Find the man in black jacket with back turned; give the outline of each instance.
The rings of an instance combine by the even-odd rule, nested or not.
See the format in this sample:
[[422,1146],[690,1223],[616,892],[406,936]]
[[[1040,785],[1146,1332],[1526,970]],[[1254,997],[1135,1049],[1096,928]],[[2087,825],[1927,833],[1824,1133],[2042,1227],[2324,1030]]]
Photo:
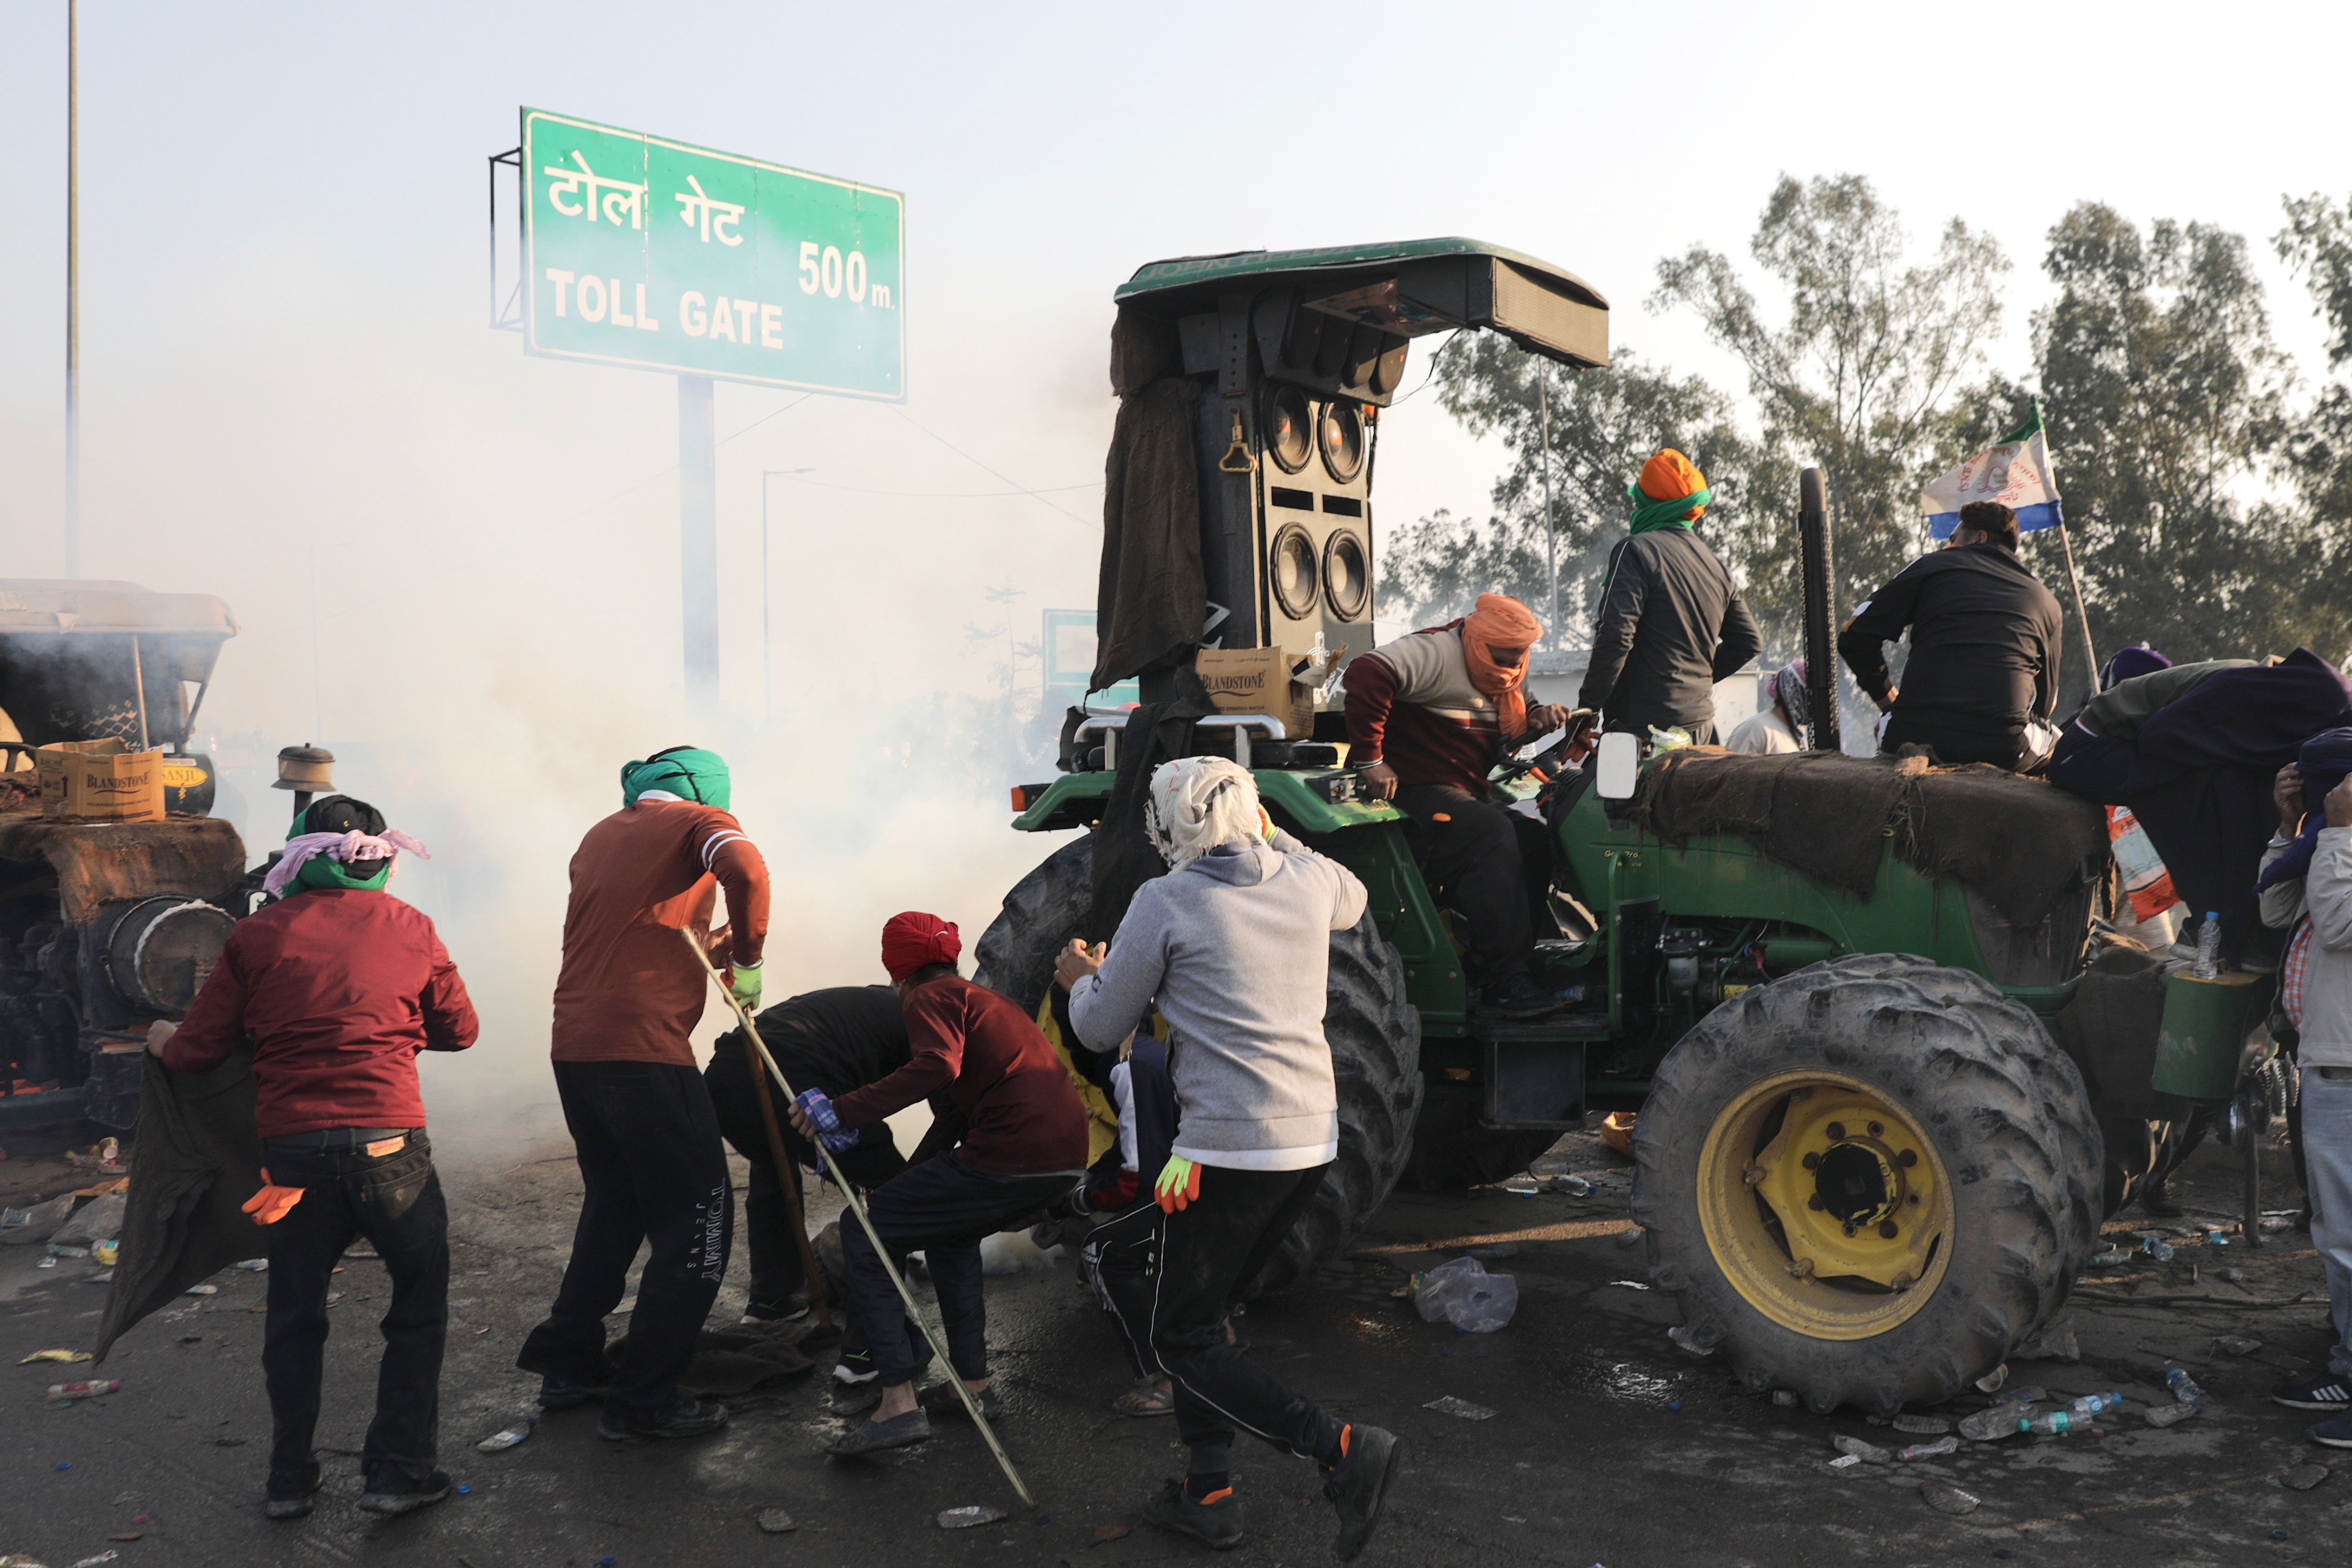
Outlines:
[[[2048,720],[2057,698],[2062,617],[2057,600],[2017,558],[2019,533],[2014,511],[1995,501],[1965,506],[1949,547],[1919,557],[1857,609],[1839,636],[1839,652],[1864,693],[1889,717],[1881,736],[1881,750],[1893,753],[1907,743],[1926,744],[1944,765],[1982,762],[2014,770],[2024,757],[2024,731],[2030,719]],[[1911,648],[1900,692],[1892,687],[1883,645],[1902,637],[1907,626]]]

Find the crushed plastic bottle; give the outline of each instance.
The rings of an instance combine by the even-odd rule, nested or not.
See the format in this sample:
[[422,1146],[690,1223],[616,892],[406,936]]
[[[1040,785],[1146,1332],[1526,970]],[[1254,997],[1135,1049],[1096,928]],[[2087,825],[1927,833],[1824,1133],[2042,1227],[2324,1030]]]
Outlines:
[[2066,1408],[2077,1419],[2091,1417],[2108,1410],[2120,1408],[2124,1402],[2121,1394],[2113,1392],[2083,1396],[2073,1400]]
[[512,1448],[527,1440],[535,1430],[536,1417],[527,1416],[522,1423],[515,1426],[510,1426],[481,1440],[476,1446],[478,1452],[492,1453]]
[[1931,1443],[1909,1446],[1898,1450],[1897,1458],[1906,1462],[1945,1456],[1958,1451],[1960,1443],[1957,1436],[1947,1436]]
[[2231,1245],[2229,1238],[2225,1232],[2217,1226],[2207,1230],[2206,1237],[2207,1245],[2216,1247],[2226,1247]]
[[1952,1423],[1945,1418],[1932,1415],[1906,1413],[1898,1415],[1893,1418],[1891,1425],[1895,1430],[1909,1434],[1933,1436],[1947,1434],[1952,1430]]
[[2206,1394],[2184,1369],[2175,1365],[2168,1365],[2165,1374],[2166,1384],[2177,1402],[2185,1405],[2200,1405]]
[[1959,1425],[1960,1435],[1973,1441],[1992,1441],[2016,1435],[2025,1426],[2021,1415],[2021,1406],[2003,1403],[1975,1413],[1962,1419]]
[[2201,1413],[2201,1405],[2191,1404],[2175,1404],[2170,1405],[2151,1407],[2143,1414],[2148,1425],[2161,1429]]
[[2148,1257],[2158,1262],[2168,1262],[2174,1260],[2176,1251],[2167,1241],[2152,1234],[2143,1238],[2142,1251]]
[[1931,1507],[1945,1514],[1960,1515],[1972,1511],[1980,1505],[1980,1500],[1974,1495],[1959,1489],[1937,1482],[1923,1481],[1920,1485],[1921,1497]]
[[1688,1325],[1678,1324],[1668,1329],[1668,1339],[1679,1349],[1692,1357],[1703,1358],[1714,1354],[1717,1347],[1705,1345],[1698,1342],[1695,1330]]
[[2067,1411],[2054,1411],[2037,1415],[2021,1423],[2020,1429],[2040,1435],[2063,1436],[2075,1429],[2078,1424],[2074,1416]]
[[1846,1434],[1837,1434],[1832,1436],[1832,1446],[1840,1454],[1851,1457],[1871,1465],[1891,1465],[1894,1461],[1894,1456],[1889,1450]]
[[1561,1174],[1542,1179],[1545,1190],[1570,1196],[1580,1197],[1591,1195],[1594,1185],[1584,1177],[1573,1174]]
[[2214,981],[2220,977],[2220,943],[2221,938],[2218,911],[2207,911],[2200,926],[2192,973],[2194,978],[2202,981]]
[[2111,1244],[2106,1247],[2091,1255],[2085,1260],[2086,1267],[2096,1268],[2116,1267],[2128,1261],[2133,1255],[2119,1244]]
[[60,1402],[101,1396],[120,1390],[121,1384],[119,1380],[85,1380],[66,1383],[48,1386],[47,1396],[50,1400]]
[[2222,1335],[2214,1337],[2212,1342],[2216,1350],[2224,1354],[2234,1356],[2250,1356],[2262,1348],[2263,1342],[2248,1337],[2237,1335]]
[[937,1517],[937,1524],[943,1529],[963,1529],[997,1521],[1008,1517],[1005,1510],[987,1505],[971,1505],[942,1510]]
[[1859,1456],[1850,1454],[1842,1456],[1828,1461],[1828,1468],[1834,1471],[1845,1471],[1858,1468],[1864,1462]]
[[268,1268],[268,1260],[265,1258],[240,1260],[235,1266],[238,1270],[256,1272],[266,1271]]

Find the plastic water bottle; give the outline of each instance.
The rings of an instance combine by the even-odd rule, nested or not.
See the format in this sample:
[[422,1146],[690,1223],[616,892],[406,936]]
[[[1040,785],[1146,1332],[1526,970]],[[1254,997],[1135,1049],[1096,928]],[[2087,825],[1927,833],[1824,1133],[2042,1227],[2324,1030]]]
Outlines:
[[48,1398],[54,1401],[66,1401],[101,1396],[120,1390],[121,1384],[119,1380],[89,1380],[70,1382],[48,1386]]
[[2168,1262],[2174,1260],[2175,1251],[2171,1246],[2159,1237],[2151,1234],[2143,1238],[2142,1251],[2154,1261]]
[[2074,1419],[2069,1411],[2056,1411],[2035,1416],[2021,1423],[2019,1429],[2040,1435],[2064,1435],[2070,1432],[2075,1425]]
[[2078,1397],[2070,1403],[2068,1409],[2073,1415],[2084,1418],[2095,1415],[2105,1411],[2119,1408],[2125,1401],[2119,1393],[2105,1393]]
[[2200,1405],[2205,1394],[2185,1370],[2176,1365],[2168,1365],[2166,1370],[2165,1380],[2176,1401],[2183,1405]]
[[2220,938],[2218,911],[2207,911],[2200,928],[2193,973],[2194,978],[2204,981],[2217,980],[2220,974]]

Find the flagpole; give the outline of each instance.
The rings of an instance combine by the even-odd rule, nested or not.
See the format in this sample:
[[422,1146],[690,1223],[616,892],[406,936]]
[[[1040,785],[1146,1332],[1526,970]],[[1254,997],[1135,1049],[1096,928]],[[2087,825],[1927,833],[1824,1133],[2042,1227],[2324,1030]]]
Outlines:
[[2086,689],[2091,696],[2097,696],[2099,663],[2093,640],[2061,498],[2057,494],[2053,463],[2048,455],[2046,432],[2038,395],[2028,395],[2032,427],[2043,433],[2044,476],[2051,492],[2066,572],[2088,662]]

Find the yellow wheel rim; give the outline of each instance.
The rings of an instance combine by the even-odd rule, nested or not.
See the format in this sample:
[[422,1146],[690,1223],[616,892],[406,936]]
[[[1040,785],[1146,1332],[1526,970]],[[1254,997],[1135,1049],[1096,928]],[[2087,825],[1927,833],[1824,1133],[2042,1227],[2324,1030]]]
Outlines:
[[1864,1081],[1832,1071],[1800,1071],[1777,1075],[1742,1089],[1717,1116],[1701,1150],[1697,1185],[1699,1217],[1709,1247],[1727,1278],[1748,1302],[1773,1321],[1811,1338],[1854,1341],[1885,1332],[1906,1321],[1932,1297],[1949,1263],[1955,1219],[1950,1184],[1938,1152],[1909,1115]]

